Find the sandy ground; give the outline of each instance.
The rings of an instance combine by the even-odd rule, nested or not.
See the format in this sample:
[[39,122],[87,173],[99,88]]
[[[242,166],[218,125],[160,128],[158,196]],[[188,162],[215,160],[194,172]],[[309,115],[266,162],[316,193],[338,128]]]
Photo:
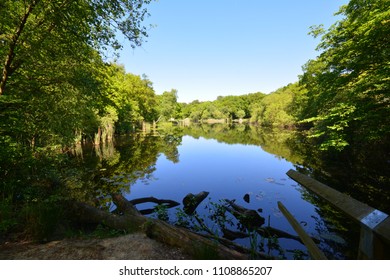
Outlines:
[[35,244],[26,242],[8,243],[0,246],[0,260],[93,260],[170,260],[191,259],[178,249],[167,246],[149,238],[145,235],[140,233],[136,233],[113,238],[99,239],[66,239],[58,241],[54,241],[43,244]]

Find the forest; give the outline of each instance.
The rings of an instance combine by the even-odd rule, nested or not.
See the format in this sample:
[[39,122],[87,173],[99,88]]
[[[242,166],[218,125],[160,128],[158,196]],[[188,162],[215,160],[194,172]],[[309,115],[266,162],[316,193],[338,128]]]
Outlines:
[[[157,94],[147,76],[140,76],[129,73],[113,59],[122,45],[115,35],[121,32],[134,48],[141,46],[148,36],[144,21],[149,15],[147,7],[151,0],[31,0],[25,1],[3,0],[0,4],[0,58],[1,62],[0,103],[0,242],[17,234],[35,239],[43,239],[54,230],[48,220],[58,220],[71,198],[70,192],[78,187],[69,183],[69,178],[77,178],[79,172],[74,168],[71,175],[64,167],[73,165],[69,151],[79,144],[89,142],[95,145],[103,145],[119,135],[138,133],[147,123],[158,127],[166,122],[235,122],[252,124],[257,126],[301,131],[314,150],[345,156],[356,151],[375,146],[389,157],[390,129],[390,37],[390,1],[352,0],[337,12],[343,17],[326,30],[321,26],[313,26],[310,31],[311,36],[320,38],[319,55],[303,64],[303,74],[294,82],[267,94],[259,92],[242,95],[219,96],[215,101],[193,101],[189,103],[178,103],[178,91],[173,89]],[[92,199],[80,196],[75,199],[84,200]],[[39,232],[34,224],[40,225]]]

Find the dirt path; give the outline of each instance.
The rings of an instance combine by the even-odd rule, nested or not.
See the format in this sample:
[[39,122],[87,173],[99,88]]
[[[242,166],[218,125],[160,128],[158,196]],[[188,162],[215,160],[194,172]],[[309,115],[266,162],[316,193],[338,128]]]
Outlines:
[[180,249],[169,247],[149,238],[145,235],[140,233],[136,233],[113,238],[99,239],[66,239],[58,241],[54,241],[44,244],[36,244],[23,242],[15,243],[10,243],[0,246],[0,260],[8,260],[12,259],[17,260],[109,260],[145,260],[168,259],[176,260],[181,259],[190,259],[190,257],[181,252]]

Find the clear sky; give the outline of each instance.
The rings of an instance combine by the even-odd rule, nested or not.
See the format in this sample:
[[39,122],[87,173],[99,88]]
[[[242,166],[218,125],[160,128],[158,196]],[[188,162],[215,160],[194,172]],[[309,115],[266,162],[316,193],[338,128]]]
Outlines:
[[139,75],[146,74],[151,81],[157,94],[177,88],[180,102],[190,102],[196,99],[201,101],[214,100],[220,95],[238,95],[256,92],[268,93],[297,80],[302,71],[302,67],[309,59],[317,57],[315,49],[320,40],[308,36],[309,26],[323,24],[327,28],[337,20],[334,14],[342,4],[346,4],[348,0],[159,0],[149,5],[148,9],[151,15],[145,23],[156,25],[149,32],[149,37],[142,47],[131,49],[127,44],[121,53],[119,62],[125,65],[127,72]]

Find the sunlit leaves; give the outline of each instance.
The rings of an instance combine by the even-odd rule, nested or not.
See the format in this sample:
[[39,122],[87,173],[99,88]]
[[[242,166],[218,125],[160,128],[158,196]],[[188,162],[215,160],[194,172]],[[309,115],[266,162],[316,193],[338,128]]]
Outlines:
[[[309,61],[304,68],[304,74],[301,78],[301,82],[308,90],[307,98],[303,99],[304,104],[300,117],[305,119],[307,123],[313,122],[312,136],[319,139],[322,147],[333,147],[339,150],[353,142],[362,141],[385,141],[390,132],[390,128],[386,119],[390,113],[390,90],[389,83],[390,69],[389,65],[390,57],[389,49],[390,17],[390,2],[385,0],[373,1],[351,0],[349,4],[341,8],[338,14],[344,16],[343,20],[338,21],[324,34],[318,47],[322,52],[316,60]],[[316,36],[321,33],[315,30],[311,33]]]
[[170,90],[172,91],[164,91],[162,95],[158,96],[158,100],[159,116],[160,119],[167,121],[171,119],[175,119],[177,117],[178,111],[177,97],[178,98],[177,92],[179,92],[175,89]]
[[292,107],[295,96],[300,94],[301,90],[297,84],[290,84],[289,85],[279,89],[274,92],[267,95],[258,103],[251,104],[251,121],[263,126],[274,127],[291,127],[295,125],[296,120],[292,113]]
[[257,93],[252,93],[244,95],[236,96],[229,95],[227,96],[220,96],[214,101],[210,101],[200,102],[197,100],[183,106],[182,112],[183,118],[188,117],[195,121],[198,121],[210,119],[230,119],[230,120],[246,118],[250,118],[251,114],[251,109],[252,105],[261,101],[265,94],[259,92]]
[[129,73],[126,72],[123,66],[115,64],[111,64],[106,67],[107,87],[105,94],[109,104],[113,104],[118,113],[117,126],[119,132],[128,132],[133,130],[133,126],[138,126],[140,122],[145,121],[151,122],[157,119],[157,99],[151,82],[145,77],[141,78],[140,76]]
[[[99,126],[100,118],[112,118],[113,123],[118,120],[111,113],[110,108],[117,100],[107,98],[109,87],[107,83],[107,68],[103,63],[101,56],[107,50],[115,50],[121,47],[116,37],[118,30],[131,40],[134,46],[141,44],[143,39],[147,35],[142,23],[147,15],[145,5],[151,1],[125,0],[108,1],[104,0],[47,0],[9,1],[2,1],[0,12],[1,19],[0,24],[0,58],[2,65],[1,74],[1,95],[8,96],[2,103],[3,112],[1,121],[4,133],[11,136],[18,142],[27,143],[31,147],[42,147],[53,144],[70,145],[74,139],[75,131],[87,138]],[[133,121],[143,118],[151,119],[154,94],[149,81],[134,78],[130,81],[131,87],[148,88],[141,93],[138,89],[128,91],[132,101],[138,104],[126,109],[133,115]],[[120,113],[120,106],[116,106],[116,110]]]

